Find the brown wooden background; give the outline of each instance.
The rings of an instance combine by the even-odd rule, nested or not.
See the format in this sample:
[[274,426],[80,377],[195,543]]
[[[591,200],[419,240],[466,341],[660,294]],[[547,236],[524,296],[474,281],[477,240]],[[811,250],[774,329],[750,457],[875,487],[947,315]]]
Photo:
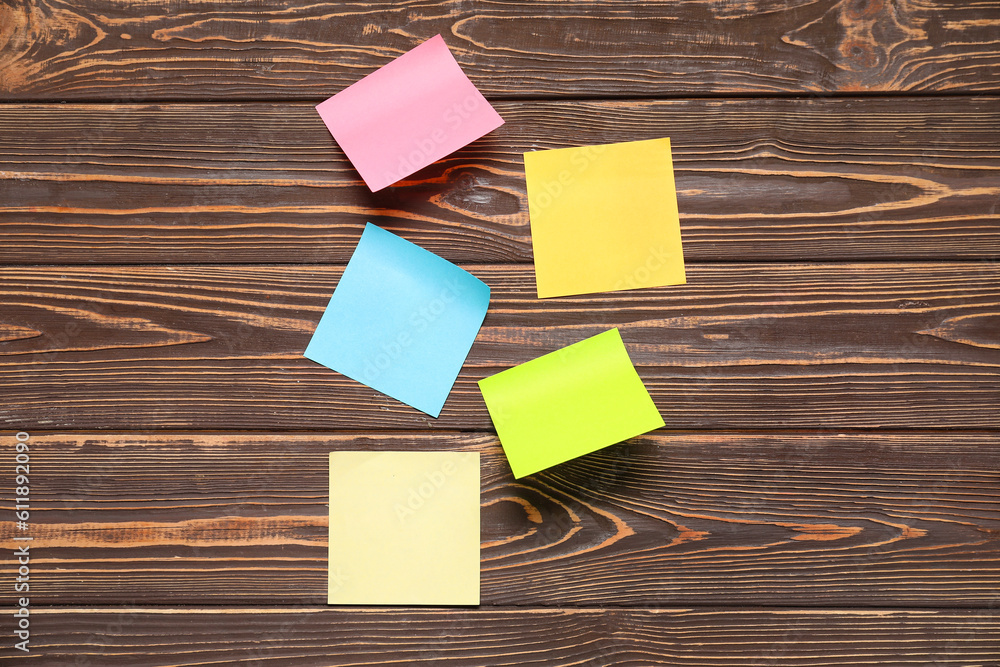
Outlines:
[[[0,623],[0,664],[64,666],[597,665],[1000,665],[1000,3],[915,0],[552,1],[470,0],[347,3],[294,0],[79,0],[0,0],[0,433],[4,604],[13,601],[14,432],[31,437],[31,654],[14,652],[13,616]],[[482,452],[482,604],[478,609],[326,607],[327,451],[388,448],[468,449]],[[662,137],[672,140],[689,285],[539,301],[535,297],[521,153],[527,150]],[[491,311],[440,419],[430,418],[300,357],[366,221],[374,222],[468,268],[493,287]],[[509,471],[476,384],[479,378],[617,325],[668,427],[516,482]],[[503,128],[382,193],[368,192],[313,110],[313,105],[440,31],[465,70],[507,121]]]

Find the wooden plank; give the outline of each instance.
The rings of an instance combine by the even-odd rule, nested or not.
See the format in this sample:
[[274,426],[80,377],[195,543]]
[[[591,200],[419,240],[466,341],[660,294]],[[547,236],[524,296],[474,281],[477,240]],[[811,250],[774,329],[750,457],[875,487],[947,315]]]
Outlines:
[[[32,537],[31,601],[36,604],[324,604],[327,597],[328,452],[336,450],[475,450],[482,458],[482,599],[484,605],[600,606],[701,605],[995,607],[1000,586],[1000,436],[996,433],[874,433],[812,431],[789,433],[661,433],[640,437],[515,482],[495,436],[464,433],[254,434],[34,433],[30,439],[31,509],[29,530],[16,532],[12,523],[0,524],[0,537],[10,543],[11,533]],[[10,506],[12,475],[0,481],[0,497]],[[12,576],[10,559],[3,563],[3,576]]]
[[437,33],[441,33],[472,80],[489,96],[662,96],[763,93],[924,92],[994,92],[1000,89],[1000,51],[996,41],[1000,4],[989,0],[972,4],[872,0],[863,4],[823,0],[708,3],[699,1],[604,3],[593,0],[572,3],[542,2],[432,0],[424,3],[271,1],[266,3],[231,0],[204,4],[184,0],[124,6],[111,0],[65,3],[52,0],[31,0],[1,5],[0,97],[19,100],[198,99],[310,99],[318,102]]
[[666,664],[697,667],[763,665],[993,665],[1000,634],[995,611],[809,610],[646,609],[639,610],[525,609],[474,610],[342,609],[311,607],[253,609],[200,607],[164,608],[143,607],[46,609],[32,611],[32,628],[38,628],[31,655],[19,655],[19,664],[91,665],[94,660],[107,667],[173,667],[177,665],[265,665],[269,667],[369,666],[427,664],[463,666],[510,665],[557,667]]
[[666,102],[512,102],[497,105],[507,122],[501,129],[389,190],[369,193],[310,105],[13,105],[0,108],[0,127],[17,127],[17,132],[0,132],[0,262],[11,264],[134,263],[346,263],[365,220],[402,233],[454,262],[530,262],[531,248],[521,153],[529,150],[671,136],[687,261],[779,260],[998,259],[1000,249],[1000,97],[923,99],[697,100]]
[[689,285],[546,300],[536,300],[531,266],[469,266],[492,287],[491,309],[441,417],[435,420],[301,356],[341,273],[336,267],[26,267],[0,270],[0,381],[5,393],[0,422],[17,429],[197,428],[282,430],[399,428],[492,429],[476,380],[616,326],[670,428],[997,428],[996,405],[1000,393],[998,308],[1000,304],[1000,264],[749,264],[689,266]]

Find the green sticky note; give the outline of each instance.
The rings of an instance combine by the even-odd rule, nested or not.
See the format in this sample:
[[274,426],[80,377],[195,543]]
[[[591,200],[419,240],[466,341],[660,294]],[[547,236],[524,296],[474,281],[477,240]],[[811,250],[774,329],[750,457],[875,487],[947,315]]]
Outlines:
[[478,605],[480,593],[480,472],[478,452],[390,451],[342,451],[329,453],[330,474],[328,604],[385,605]]
[[664,426],[664,422],[631,362],[618,329],[613,329],[481,380],[479,385],[506,455],[516,478],[522,477],[621,441]]

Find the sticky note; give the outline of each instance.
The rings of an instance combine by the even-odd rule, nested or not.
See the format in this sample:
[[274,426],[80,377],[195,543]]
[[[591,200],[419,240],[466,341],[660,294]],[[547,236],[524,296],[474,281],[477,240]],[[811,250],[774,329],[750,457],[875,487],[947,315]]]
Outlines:
[[682,284],[686,283],[669,138],[651,140],[530,152],[523,155],[524,159],[538,298]]
[[375,192],[406,177],[503,125],[502,119],[462,71],[441,36],[437,35],[421,44],[323,102],[316,107],[325,124],[370,189]]
[[488,307],[490,291],[486,284],[452,263],[368,222],[354,252],[305,351],[304,356],[428,414],[438,417],[482,324]]
[[401,451],[338,451],[329,454],[330,477],[328,585],[328,604],[413,605],[479,605],[480,581],[480,477],[478,452]]
[[516,479],[663,426],[664,422],[631,362],[618,329],[612,329],[481,380],[479,385],[508,461]]

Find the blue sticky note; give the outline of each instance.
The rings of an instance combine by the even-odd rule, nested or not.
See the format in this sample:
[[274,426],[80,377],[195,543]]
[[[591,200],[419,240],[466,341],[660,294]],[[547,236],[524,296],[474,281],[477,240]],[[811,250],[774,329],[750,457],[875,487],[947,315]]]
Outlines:
[[372,224],[368,223],[306,350],[304,356],[437,418],[481,327],[488,307],[490,291],[487,285],[466,271],[438,256]]

